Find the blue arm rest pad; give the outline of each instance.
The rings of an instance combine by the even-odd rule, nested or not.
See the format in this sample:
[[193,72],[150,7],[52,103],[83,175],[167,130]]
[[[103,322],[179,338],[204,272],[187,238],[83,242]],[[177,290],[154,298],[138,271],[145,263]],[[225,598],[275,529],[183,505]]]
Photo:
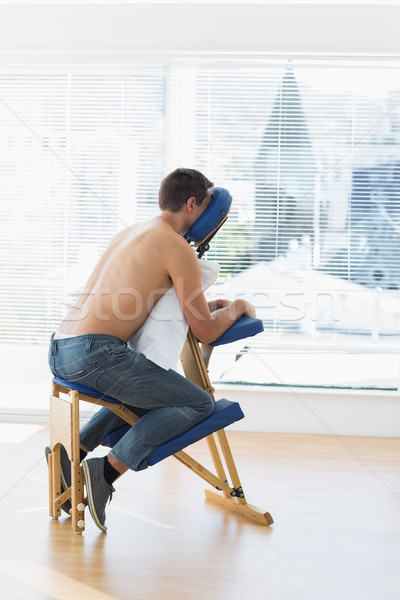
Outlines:
[[217,346],[233,342],[244,338],[253,336],[263,331],[264,331],[263,323],[261,319],[259,319],[243,315],[226,331],[218,338],[208,345]]
[[[154,450],[147,458],[148,465],[152,466],[159,462],[165,458],[178,452],[184,448],[244,417],[244,415],[238,403],[230,401],[226,399],[221,399],[215,402],[213,413],[201,422],[177,437],[163,444]],[[102,444],[109,447],[113,447],[128,430],[130,426],[126,425],[114,431],[106,437]]]

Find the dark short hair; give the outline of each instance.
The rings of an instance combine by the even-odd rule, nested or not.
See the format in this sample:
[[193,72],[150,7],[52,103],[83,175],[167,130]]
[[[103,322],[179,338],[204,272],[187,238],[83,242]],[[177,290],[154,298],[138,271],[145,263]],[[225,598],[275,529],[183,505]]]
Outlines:
[[161,210],[167,210],[174,213],[179,212],[189,198],[194,196],[197,206],[201,205],[207,194],[207,190],[214,185],[204,175],[195,169],[183,168],[178,168],[165,177],[161,183],[159,193],[159,206]]

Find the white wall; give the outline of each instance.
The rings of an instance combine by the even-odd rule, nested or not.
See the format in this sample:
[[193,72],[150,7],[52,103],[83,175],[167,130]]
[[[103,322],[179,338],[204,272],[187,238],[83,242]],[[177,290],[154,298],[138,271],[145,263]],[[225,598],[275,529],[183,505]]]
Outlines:
[[65,5],[59,3],[39,5],[0,4],[0,52],[119,52],[218,52],[283,53],[400,54],[400,37],[397,29],[400,19],[400,6],[387,5],[369,6],[352,5],[280,4],[153,4],[107,4]]

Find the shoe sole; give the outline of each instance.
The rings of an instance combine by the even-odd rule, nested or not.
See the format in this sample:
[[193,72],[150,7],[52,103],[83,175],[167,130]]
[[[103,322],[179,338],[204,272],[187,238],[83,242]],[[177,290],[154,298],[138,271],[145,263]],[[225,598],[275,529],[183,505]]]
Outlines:
[[96,525],[101,531],[105,532],[107,531],[107,527],[101,524],[94,506],[94,502],[93,493],[91,485],[91,481],[90,472],[87,462],[83,461],[82,465],[83,469],[84,476],[87,494],[88,504],[89,510],[93,520]]
[[[69,516],[71,516],[70,512],[72,508],[72,504],[71,504],[70,500],[67,500],[61,507],[64,512]],[[67,485],[64,474],[62,468],[61,469],[61,492],[64,493],[64,491],[71,487]],[[47,464],[48,464],[48,456],[53,453],[52,452],[49,446],[45,446],[45,456]]]

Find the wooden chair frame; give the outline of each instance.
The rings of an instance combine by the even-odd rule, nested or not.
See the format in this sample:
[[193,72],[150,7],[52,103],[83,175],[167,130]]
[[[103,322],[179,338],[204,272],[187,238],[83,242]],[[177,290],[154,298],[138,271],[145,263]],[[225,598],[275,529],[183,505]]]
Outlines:
[[[52,392],[50,399],[50,445],[52,452],[48,457],[49,471],[49,513],[54,520],[61,516],[61,506],[66,500],[71,499],[72,530],[76,533],[82,533],[85,527],[84,512],[87,501],[84,495],[84,485],[83,472],[80,462],[79,429],[79,400],[106,407],[132,426],[140,419],[123,405],[111,403],[53,383]],[[265,525],[271,525],[274,521],[269,513],[247,503],[227,438],[225,430],[222,429],[206,438],[216,473],[215,475],[184,451],[177,452],[174,457],[212,486],[217,492],[205,489],[207,499],[226,508]],[[208,373],[208,367],[213,349],[210,345],[200,345],[190,329],[181,355],[181,362],[186,378],[208,392],[214,401],[214,389],[211,384]],[[61,493],[60,443],[64,446],[71,461],[71,488]],[[226,469],[230,478],[230,484],[226,473]],[[59,394],[66,395],[63,399]]]

